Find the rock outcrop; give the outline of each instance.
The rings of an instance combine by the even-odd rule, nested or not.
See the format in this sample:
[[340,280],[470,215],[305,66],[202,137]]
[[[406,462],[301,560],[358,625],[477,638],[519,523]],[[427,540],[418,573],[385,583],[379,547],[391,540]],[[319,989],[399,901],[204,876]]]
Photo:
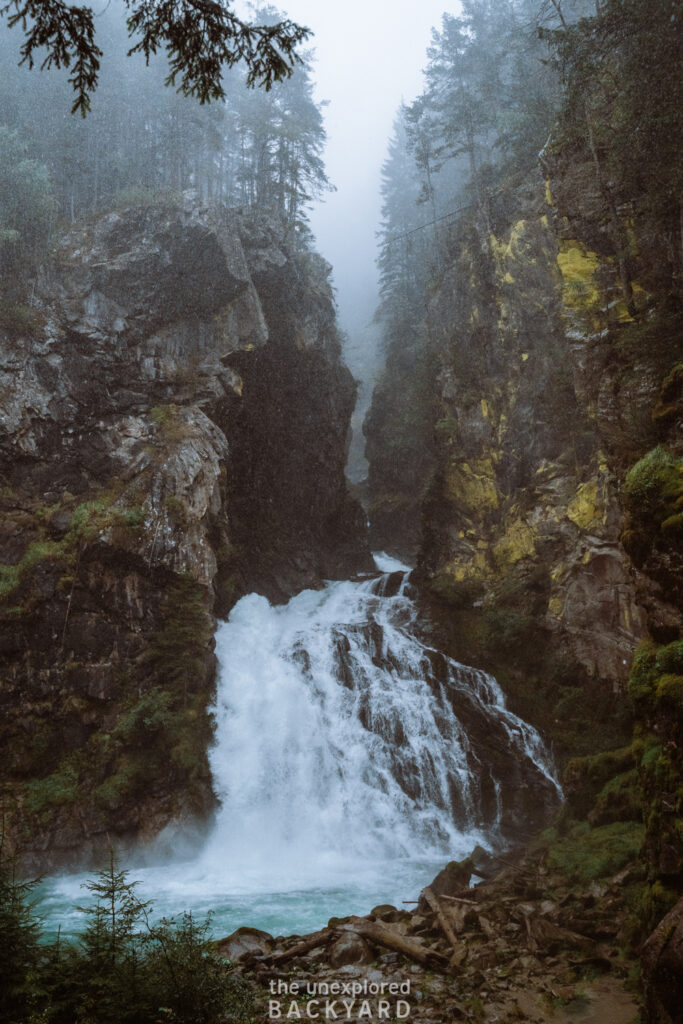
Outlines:
[[[623,492],[626,470],[659,442],[678,448],[680,424],[675,411],[677,380],[671,368],[679,357],[662,336],[656,345],[638,345],[639,334],[657,325],[642,296],[657,283],[648,278],[646,251],[641,255],[641,314],[633,314],[622,300],[618,274],[600,223],[599,204],[590,202],[575,180],[576,167],[557,164],[547,185],[540,176],[496,197],[485,229],[477,217],[467,213],[452,230],[451,261],[431,297],[426,318],[410,344],[397,338],[366,424],[372,495],[385,511],[380,540],[390,548],[392,528],[402,540],[411,531],[423,584],[440,605],[455,609],[461,625],[454,644],[462,657],[504,663],[519,684],[532,656],[545,644],[553,648],[556,664],[542,668],[594,681],[605,697],[624,690],[635,646],[649,633],[664,640],[678,636],[682,619],[674,576],[681,557],[668,545],[649,545],[637,559],[633,552],[643,540]],[[403,362],[416,361],[421,351],[420,374],[427,377],[411,397],[421,408],[409,414],[423,425],[413,436],[421,479],[391,477],[398,434],[393,428],[406,402]]]
[[182,204],[125,209],[72,229],[60,241],[36,288],[34,327],[0,337],[0,663],[5,826],[33,870],[76,858],[84,860],[107,843],[147,840],[173,824],[205,821],[214,805],[205,753],[212,730],[207,710],[215,672],[212,638],[216,614],[224,616],[243,593],[256,588],[275,600],[368,565],[362,512],[346,493],[343,469],[355,384],[340,358],[327,265],[312,253],[292,250],[277,218],[205,207],[189,195]]
[[[576,855],[590,862],[603,841],[627,842],[640,882],[634,886],[628,941],[638,946],[680,895],[683,882],[681,721],[683,666],[683,479],[680,256],[641,209],[614,206],[588,152],[564,152],[556,141],[537,174],[499,188],[483,209],[467,210],[449,230],[448,257],[439,281],[427,297],[427,314],[410,340],[394,337],[385,375],[367,421],[371,498],[385,509],[382,538],[390,551],[393,517],[405,552],[411,541],[418,550],[418,571],[412,575],[436,624],[436,641],[456,658],[494,672],[516,711],[542,730],[563,769],[567,804],[556,824],[563,841],[585,843]],[[664,997],[670,961],[658,958],[659,930],[645,949],[649,1021],[669,1022],[671,1010]],[[396,446],[406,452],[406,436],[395,429],[405,403],[407,380],[411,398],[421,407],[410,414],[421,426],[411,465],[418,473],[404,488],[396,471]],[[421,373],[406,372],[407,358]]]

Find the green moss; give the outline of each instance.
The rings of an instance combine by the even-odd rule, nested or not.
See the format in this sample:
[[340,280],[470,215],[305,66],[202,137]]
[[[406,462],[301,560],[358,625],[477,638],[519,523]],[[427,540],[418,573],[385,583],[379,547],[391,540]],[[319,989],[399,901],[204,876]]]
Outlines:
[[594,828],[585,823],[575,826],[567,837],[558,841],[549,848],[547,856],[548,866],[561,872],[572,881],[584,883],[613,875],[637,857],[644,840],[645,830],[642,824],[634,822],[616,822]]
[[509,652],[517,651],[530,641],[536,632],[537,624],[535,619],[524,612],[511,608],[494,608],[485,610],[482,618],[485,642],[490,646],[498,645],[503,649]]
[[675,713],[680,714],[683,710],[683,676],[667,673],[659,677],[656,688],[656,696],[659,701],[664,701],[670,706]]
[[178,406],[172,404],[155,406],[150,409],[150,417],[157,427],[163,441],[172,444],[182,441],[188,434],[190,426],[179,414]]
[[73,512],[67,539],[70,543],[89,542],[107,531],[118,529],[136,531],[144,524],[145,514],[141,506],[128,507],[115,505],[109,496],[81,503]]
[[477,516],[483,515],[487,512],[497,509],[499,505],[499,497],[494,466],[491,458],[483,458],[469,462],[452,462],[447,469],[444,482],[444,495],[446,499],[467,513]]
[[677,512],[676,505],[677,500],[683,493],[683,458],[673,455],[660,445],[649,452],[630,469],[626,476],[624,487],[624,495],[627,507],[636,518],[643,522],[657,525]]
[[662,673],[672,673],[683,674],[683,640],[679,640],[658,649],[656,656],[656,666],[658,671]]
[[19,562],[15,565],[0,565],[0,599],[4,598],[17,588],[23,577],[33,568],[43,561],[68,560],[70,556],[69,545],[64,541],[41,540],[31,544]]
[[57,807],[76,802],[79,798],[78,775],[73,765],[67,765],[46,777],[32,781],[26,784],[25,791],[26,806],[30,813],[40,815]]
[[[116,496],[112,491],[78,505],[72,513],[69,528],[61,539],[55,540],[45,537],[32,543],[16,565],[0,565],[0,600],[7,598],[36,567],[45,562],[59,562],[65,570],[72,570],[77,563],[79,550],[107,531],[116,531],[124,533],[138,530],[144,522],[145,514],[142,506],[125,506],[115,504]],[[34,512],[34,522],[42,533],[46,533],[52,516],[62,505],[49,505],[36,508]],[[67,586],[72,581],[66,571],[62,576],[62,583]],[[20,613],[25,609],[18,605],[15,612]]]
[[644,706],[650,704],[653,697],[655,684],[658,673],[657,664],[657,647],[652,641],[646,640],[640,644],[635,653],[632,664],[627,687],[627,692],[637,710],[642,710]]
[[620,821],[642,821],[643,813],[643,800],[638,771],[634,768],[618,775],[608,781],[597,796],[594,806],[589,815],[589,819],[592,824],[607,824]]
[[96,805],[102,808],[113,810],[120,808],[121,804],[128,799],[145,779],[144,767],[140,762],[136,763],[126,759],[122,759],[117,770],[106,778],[100,785],[96,787],[93,794]]
[[121,715],[112,732],[113,737],[133,746],[145,746],[158,734],[168,730],[172,718],[170,709],[173,701],[172,693],[155,687],[141,697]]
[[598,482],[594,480],[578,486],[576,494],[567,507],[567,516],[580,530],[587,532],[604,523],[605,517],[605,509],[602,496],[599,492]]
[[642,887],[639,895],[631,914],[631,939],[636,946],[649,936],[658,923],[673,907],[679,898],[679,893],[675,890],[664,885],[660,879]]
[[573,758],[567,764],[563,773],[562,782],[573,813],[578,817],[585,817],[593,808],[600,794],[605,792],[615,778],[623,778],[634,773],[637,761],[637,754],[632,744],[618,748],[579,758]]
[[501,567],[508,567],[526,558],[532,557],[535,552],[535,539],[533,530],[526,521],[521,518],[517,518],[506,525],[505,533],[496,543],[493,548],[493,552],[496,563]]
[[483,596],[484,588],[481,581],[472,579],[458,580],[451,573],[443,572],[436,576],[429,584],[430,590],[439,598],[455,608],[470,607]]

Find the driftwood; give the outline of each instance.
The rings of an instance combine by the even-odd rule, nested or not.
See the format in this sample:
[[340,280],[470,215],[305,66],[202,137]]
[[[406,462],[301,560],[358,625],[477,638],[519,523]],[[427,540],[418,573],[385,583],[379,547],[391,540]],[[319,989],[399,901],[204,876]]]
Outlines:
[[448,964],[448,959],[438,952],[410,939],[379,923],[360,920],[351,924],[338,926],[339,931],[353,932],[373,942],[403,954],[424,966],[436,966],[444,969]]
[[297,944],[282,952],[271,957],[271,963],[277,964],[308,952],[320,945],[327,945],[339,934],[337,929],[326,928],[318,932],[312,934]]
[[449,900],[453,902],[461,903],[475,906],[479,905],[476,900],[466,899],[461,897],[457,897],[445,895],[442,894],[440,897],[442,899]]
[[442,930],[449,942],[453,951],[455,951],[458,941],[455,932],[442,907],[436,894],[427,886],[423,891],[424,898],[435,913]]

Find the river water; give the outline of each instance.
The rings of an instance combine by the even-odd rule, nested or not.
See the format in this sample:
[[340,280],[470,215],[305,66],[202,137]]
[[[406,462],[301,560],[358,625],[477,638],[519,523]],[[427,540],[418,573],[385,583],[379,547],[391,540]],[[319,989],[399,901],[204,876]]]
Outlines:
[[[503,694],[493,677],[458,663],[430,647],[421,637],[407,567],[384,555],[377,555],[377,575],[358,580],[328,583],[323,590],[301,592],[286,605],[274,606],[255,593],[241,599],[215,634],[219,673],[215,707],[216,735],[209,759],[220,804],[213,830],[201,850],[189,859],[128,867],[142,898],[153,899],[157,915],[172,916],[190,908],[196,916],[213,912],[212,932],[219,937],[245,923],[278,934],[311,931],[324,925],[329,917],[368,912],[377,903],[413,900],[447,860],[463,858],[477,844],[497,850],[541,822],[560,792],[546,751],[536,731],[506,709]],[[84,917],[74,906],[87,900],[82,888],[86,875],[50,877],[42,887],[40,908],[49,935],[61,924],[63,934],[81,930]]]

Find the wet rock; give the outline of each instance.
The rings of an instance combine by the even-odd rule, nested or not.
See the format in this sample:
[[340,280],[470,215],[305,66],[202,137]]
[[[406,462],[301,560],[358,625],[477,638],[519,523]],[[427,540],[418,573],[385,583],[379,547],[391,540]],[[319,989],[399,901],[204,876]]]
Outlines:
[[648,1024],[680,1024],[683,1019],[683,897],[662,920],[646,942],[642,950],[641,959],[645,992]]
[[[450,861],[434,878],[428,887],[438,896],[453,896],[463,890],[468,889],[470,880],[474,870],[473,862],[471,856],[461,861]],[[417,907],[423,915],[429,908],[427,901],[421,896]]]
[[271,951],[274,946],[274,939],[269,933],[253,928],[245,926],[239,928],[229,936],[217,942],[215,948],[218,953],[232,961],[237,961],[250,954],[264,954]]
[[375,955],[370,945],[360,936],[350,933],[345,933],[329,948],[329,962],[332,967],[337,968],[347,965],[368,964],[375,960]]
[[400,911],[394,906],[387,904],[382,904],[372,909],[369,916],[373,917],[385,922],[397,922],[404,916],[404,912]]

